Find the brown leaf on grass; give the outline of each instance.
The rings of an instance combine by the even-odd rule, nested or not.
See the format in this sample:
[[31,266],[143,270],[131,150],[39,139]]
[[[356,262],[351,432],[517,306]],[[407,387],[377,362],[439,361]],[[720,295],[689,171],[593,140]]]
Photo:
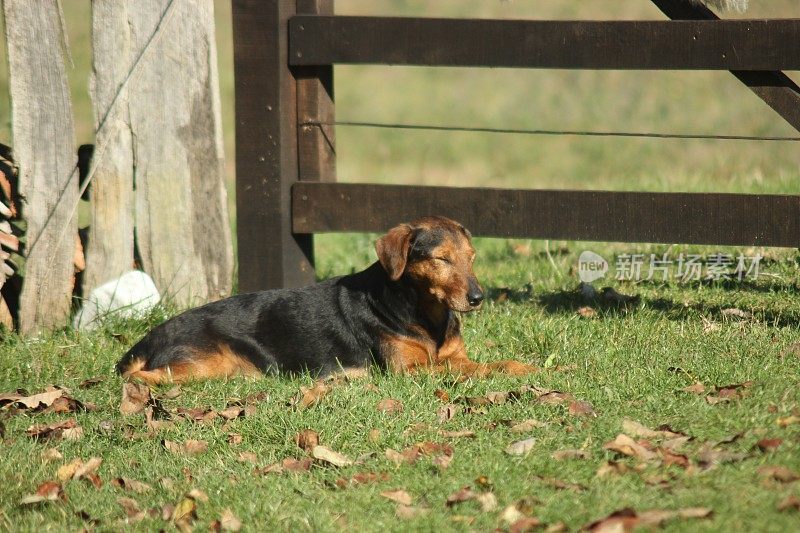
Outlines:
[[538,428],[543,428],[547,426],[547,424],[543,422],[533,419],[527,419],[523,421],[515,424],[510,427],[509,431],[516,433],[526,433]]
[[292,472],[296,473],[309,471],[313,463],[313,458],[305,458],[300,460],[293,458],[284,458],[281,462],[272,464],[262,468],[256,468],[254,473],[258,475],[275,474],[281,474],[285,472]]
[[533,476],[547,486],[560,490],[569,490],[575,492],[584,492],[587,488],[581,484],[564,481],[556,478],[544,476]]
[[672,519],[698,519],[710,517],[713,513],[712,509],[704,508],[690,508],[675,510],[652,510],[637,512],[630,508],[626,508],[615,512],[604,518],[587,525],[583,529],[588,531],[608,533],[622,531],[631,531],[635,528],[650,527],[657,527]]
[[615,439],[604,444],[602,448],[609,450],[625,455],[638,458],[647,461],[654,460],[657,456],[656,452],[652,450],[652,447],[645,441],[636,442],[630,437],[621,432]]
[[316,445],[311,452],[312,457],[323,463],[329,464],[338,467],[342,467],[352,465],[353,461],[347,457],[324,446]]
[[0,405],[5,405],[14,406],[20,409],[27,409],[38,410],[43,409],[51,405],[56,399],[61,397],[65,392],[61,389],[50,387],[46,391],[32,395],[25,395],[17,393],[8,393],[0,395]]
[[776,424],[780,427],[787,427],[791,425],[800,424],[800,416],[792,415],[776,419]]
[[314,447],[318,446],[320,441],[318,433],[311,429],[304,429],[295,436],[295,442],[297,446],[308,453],[312,451]]
[[79,466],[83,465],[83,461],[79,458],[76,458],[70,462],[65,464],[58,468],[56,475],[60,482],[64,482],[72,479]]
[[439,430],[438,434],[443,437],[448,438],[472,438],[476,437],[476,433],[471,430],[463,430],[453,431]]
[[69,438],[70,435],[74,435],[74,433],[65,435],[65,431],[77,428],[77,423],[75,419],[69,419],[67,420],[45,425],[33,425],[26,429],[26,433],[28,436],[37,440],[43,440],[63,438]]
[[78,440],[83,437],[84,432],[82,427],[77,426],[75,427],[67,428],[62,430],[61,437],[65,440]]
[[470,486],[466,486],[453,493],[448,496],[446,500],[446,506],[451,507],[457,504],[475,499],[477,497],[478,493],[472,490]]
[[383,491],[379,495],[395,502],[403,505],[410,506],[412,502],[412,497],[407,491],[400,489],[389,491]]
[[535,437],[522,440],[513,442],[506,447],[505,452],[510,455],[525,455],[530,452],[533,448],[536,441]]
[[758,473],[764,478],[782,483],[790,483],[800,479],[800,474],[784,466],[776,466],[766,465],[768,466],[763,466],[758,469]]
[[440,423],[446,422],[450,420],[461,410],[461,406],[454,404],[448,404],[441,407],[437,410],[437,418]]
[[736,462],[742,461],[748,457],[746,453],[733,452],[717,448],[718,443],[707,442],[702,445],[694,457],[701,469],[706,470],[713,468],[720,464]]
[[381,412],[389,414],[393,414],[402,413],[404,409],[403,403],[394,399],[388,398],[380,401],[377,405],[377,410]]
[[142,412],[152,399],[150,389],[147,385],[128,382],[124,382],[122,388],[122,397],[120,405],[120,412],[124,415],[128,415]]
[[593,318],[598,315],[596,310],[590,306],[583,306],[577,309],[577,314],[583,318]]
[[189,408],[179,407],[175,410],[177,415],[184,418],[189,421],[198,422],[206,424],[213,422],[220,414],[213,408],[203,408],[199,407]]
[[562,450],[559,450],[552,453],[551,456],[554,460],[558,461],[562,461],[572,459],[591,459],[591,454],[587,450],[577,449],[566,449]]
[[444,403],[449,403],[450,401],[450,397],[449,393],[445,390],[441,389],[438,389],[434,391],[434,396]]
[[228,433],[227,438],[227,442],[231,445],[236,446],[240,445],[243,441],[243,437],[241,434],[235,433]]
[[673,452],[669,450],[664,448],[660,448],[659,452],[662,458],[662,465],[667,466],[675,465],[684,468],[688,468],[690,464],[688,457],[685,455],[673,453]]
[[301,387],[299,392],[290,403],[298,409],[306,409],[316,405],[331,391],[331,387],[322,381],[316,381],[312,387]]
[[172,512],[170,519],[180,530],[191,530],[191,525],[197,517],[197,505],[195,499],[187,495],[176,504]]
[[153,488],[148,484],[134,479],[123,477],[112,479],[110,483],[114,486],[120,489],[129,491],[140,494],[142,493],[149,492]]
[[574,396],[569,393],[565,393],[558,391],[549,391],[537,397],[537,399],[540,403],[549,404],[559,404],[567,402],[570,402],[574,400]]
[[117,503],[124,509],[129,524],[140,520],[144,517],[145,513],[141,511],[138,504],[134,499],[127,497],[117,497]]
[[683,388],[681,390],[688,393],[700,395],[705,393],[705,386],[700,382],[695,382],[694,384]]
[[78,386],[81,389],[86,389],[91,388],[97,385],[106,379],[103,377],[92,377],[94,378],[89,378],[82,381]]
[[631,469],[625,464],[620,462],[614,461],[607,461],[600,466],[597,471],[596,474],[597,477],[606,477],[612,475],[621,475],[626,473]]
[[800,511],[800,497],[793,495],[789,495],[780,502],[778,503],[777,508],[778,512],[783,512],[791,510]]
[[239,453],[237,460],[240,462],[244,462],[257,463],[258,459],[257,455],[252,452],[244,451]]
[[92,411],[96,410],[96,405],[89,403],[83,403],[76,399],[66,395],[62,395],[54,400],[50,406],[41,411],[44,413],[58,413],[62,414],[66,413],[70,413],[78,411]]
[[509,533],[526,533],[541,528],[544,524],[538,518],[532,517],[522,517],[510,524],[509,529]]
[[419,516],[422,516],[428,513],[430,509],[423,507],[416,507],[400,504],[398,504],[396,508],[396,513],[395,513],[398,518],[406,520],[415,518]]
[[685,436],[685,434],[676,432],[667,426],[661,426],[655,430],[649,428],[636,421],[628,419],[624,419],[622,423],[622,428],[624,433],[633,436],[648,439],[670,439]]
[[226,420],[232,420],[240,417],[245,415],[245,408],[241,406],[231,405],[222,410],[218,414]]
[[49,462],[63,459],[63,455],[55,448],[49,448],[41,453],[41,457],[45,462]]
[[716,395],[710,394],[706,396],[706,400],[711,406],[719,403],[738,400],[744,397],[748,394],[747,390],[753,385],[753,381],[748,381],[741,383],[715,387],[715,391]]
[[20,501],[20,505],[31,505],[44,502],[53,501],[66,501],[66,496],[60,483],[53,481],[46,481],[38,486],[36,492],[33,494],[25,497]]
[[242,526],[242,522],[237,518],[229,508],[225,508],[221,514],[219,521],[219,531],[231,531],[235,532],[240,530]]
[[765,452],[773,451],[779,447],[783,443],[783,439],[777,438],[765,438],[760,440],[755,444],[760,451]]
[[348,478],[338,478],[335,483],[340,489],[344,489],[350,486],[365,485],[379,482],[388,481],[390,478],[389,474],[385,472],[359,472]]
[[208,450],[208,444],[206,441],[200,440],[187,439],[184,443],[180,443],[168,440],[161,441],[162,443],[167,450],[176,454],[195,455],[203,453]]
[[592,404],[586,401],[571,401],[568,408],[568,413],[573,416],[589,416],[596,417],[597,415],[594,410]]

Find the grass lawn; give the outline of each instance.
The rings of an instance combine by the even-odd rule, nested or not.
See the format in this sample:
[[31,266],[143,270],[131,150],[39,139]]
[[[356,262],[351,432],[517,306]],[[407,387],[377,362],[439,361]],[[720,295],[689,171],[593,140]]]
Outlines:
[[[172,421],[164,427],[149,427],[142,413],[123,416],[120,412],[122,382],[111,370],[119,356],[165,313],[160,311],[147,320],[111,324],[94,333],[62,332],[26,342],[10,336],[0,344],[0,392],[40,392],[50,385],[68,388],[70,396],[97,407],[89,412],[54,413],[2,410],[3,458],[0,467],[0,528],[14,530],[74,530],[93,525],[99,530],[172,528],[168,506],[196,504],[195,528],[205,529],[228,508],[246,530],[507,530],[512,505],[523,515],[573,530],[628,506],[638,512],[703,507],[714,512],[705,519],[672,519],[663,524],[667,530],[792,530],[800,526],[800,510],[777,510],[790,495],[800,496],[800,454],[800,303],[797,299],[800,259],[795,251],[767,251],[758,281],[742,284],[596,282],[640,298],[624,306],[580,296],[573,268],[581,251],[589,248],[608,258],[631,247],[550,242],[551,262],[541,242],[478,239],[477,272],[492,297],[480,311],[465,317],[466,340],[474,357],[485,361],[513,357],[545,368],[531,378],[496,377],[462,381],[446,376],[401,377],[376,373],[364,379],[335,383],[317,405],[304,409],[288,406],[302,388],[312,386],[312,378],[241,379],[184,385],[176,397],[165,386],[152,390]],[[371,261],[371,236],[349,235],[319,238],[320,274],[346,273]],[[318,432],[320,443],[360,463],[340,468],[315,460],[308,471],[263,472],[284,459],[309,457],[294,441],[304,428]],[[58,470],[75,459],[101,458],[98,487],[86,479],[62,481],[65,500],[21,505],[45,481],[58,481]],[[178,415],[178,409],[223,410],[229,403],[263,392],[243,418],[194,421],[201,414]],[[27,428],[74,418],[83,431],[79,439],[32,439]],[[652,429],[663,425],[692,438],[675,441],[661,435],[640,436],[622,422],[627,418]],[[624,431],[643,445],[632,458],[603,447]],[[208,450],[197,454],[176,453],[165,448],[165,440],[181,444],[188,440],[205,441]],[[447,506],[447,498],[468,485],[480,498]],[[403,489],[411,498],[410,510],[380,494]],[[526,455],[506,454],[509,443],[535,438]],[[428,443],[417,461],[409,465],[387,449],[411,456],[416,443]],[[402,412],[378,410],[378,403],[388,398],[402,402]],[[581,449],[580,457],[555,460],[553,452]],[[698,381],[706,387],[704,395],[681,390]],[[506,399],[486,393],[529,390]],[[143,493],[132,489],[130,479],[148,484]],[[79,384],[96,376],[103,380],[88,389]],[[183,501],[192,488],[202,491],[194,500]],[[664,247],[638,246],[638,251],[665,251]],[[571,414],[586,408],[589,402],[595,415]],[[738,390],[713,388],[744,383]],[[520,431],[514,424],[535,419]],[[460,431],[474,432],[472,437],[454,436]],[[125,477],[128,489],[113,481]]]

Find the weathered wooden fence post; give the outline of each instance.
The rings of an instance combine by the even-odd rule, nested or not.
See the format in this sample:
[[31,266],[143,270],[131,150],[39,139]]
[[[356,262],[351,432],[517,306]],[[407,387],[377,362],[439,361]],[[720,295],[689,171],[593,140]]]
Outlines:
[[293,235],[290,206],[292,184],[299,180],[298,155],[298,82],[288,65],[288,19],[297,12],[298,0],[233,0],[234,59],[236,90],[237,209],[239,273],[239,288],[241,292],[270,288],[306,285],[314,281],[313,258],[313,241],[311,235]]
[[233,261],[223,170],[223,158],[217,63],[212,0],[93,0],[93,26],[94,66],[93,93],[97,130],[93,192],[93,217],[87,256],[87,289],[114,278],[133,266],[134,245],[145,271],[151,275],[161,292],[181,305],[217,299],[231,294]]
[[20,297],[19,328],[22,333],[31,333],[42,329],[65,326],[70,310],[73,284],[76,225],[75,207],[78,200],[78,180],[76,148],[70,97],[63,58],[65,39],[57,0],[3,0],[6,29],[6,39],[9,64],[13,146],[15,159],[19,167],[19,191],[22,198],[22,213],[27,222],[25,279]]

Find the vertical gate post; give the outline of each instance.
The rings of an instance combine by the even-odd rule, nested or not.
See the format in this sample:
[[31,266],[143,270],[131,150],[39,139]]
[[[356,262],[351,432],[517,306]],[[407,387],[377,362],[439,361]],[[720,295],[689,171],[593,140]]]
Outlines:
[[232,4],[234,46],[236,137],[236,165],[237,225],[239,293],[271,288],[300,286],[314,282],[313,235],[293,235],[291,223],[291,185],[298,180],[297,113],[297,83],[288,65],[288,20],[296,11],[296,0],[234,0]]

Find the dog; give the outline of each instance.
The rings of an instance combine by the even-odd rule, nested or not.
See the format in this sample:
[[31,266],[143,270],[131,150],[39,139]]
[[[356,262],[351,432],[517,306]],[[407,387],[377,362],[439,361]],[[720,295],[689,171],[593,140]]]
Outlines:
[[470,360],[461,334],[459,314],[479,309],[485,296],[472,268],[475,255],[470,233],[460,224],[445,217],[433,216],[398,225],[375,242],[378,261],[362,271],[301,288],[269,290],[230,297],[185,312],[157,326],[127,352],[115,369],[126,379],[143,381],[151,384],[246,375],[310,373],[320,377],[347,370],[377,366],[392,372],[441,371],[481,377],[493,372],[522,375],[537,371],[535,367],[516,361],[481,363]]

